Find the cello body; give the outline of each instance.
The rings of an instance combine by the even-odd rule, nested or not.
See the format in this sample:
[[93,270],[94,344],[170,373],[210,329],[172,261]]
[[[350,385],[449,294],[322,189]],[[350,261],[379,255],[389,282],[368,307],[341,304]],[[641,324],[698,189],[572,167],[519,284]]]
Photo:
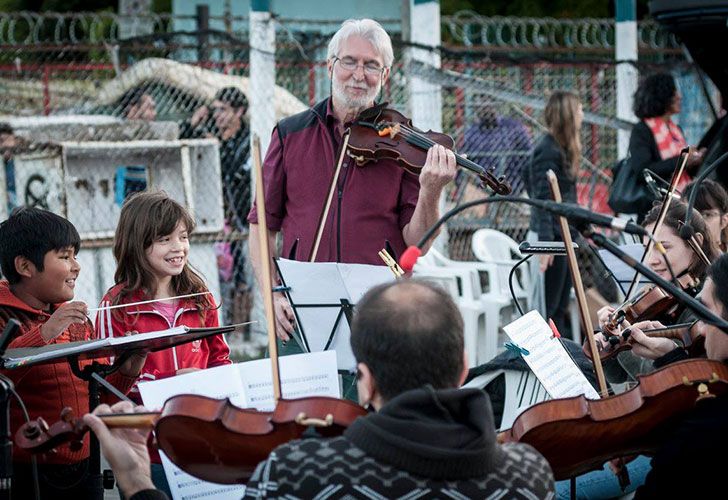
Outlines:
[[529,444],[545,456],[553,469],[556,480],[566,479],[600,468],[611,459],[639,454],[651,455],[679,420],[703,400],[728,393],[728,366],[720,362],[703,359],[680,361],[649,374],[638,377],[638,385],[624,393],[596,400],[590,400],[582,396],[541,402],[523,412],[514,422],[512,428],[501,434],[501,442],[520,442]]

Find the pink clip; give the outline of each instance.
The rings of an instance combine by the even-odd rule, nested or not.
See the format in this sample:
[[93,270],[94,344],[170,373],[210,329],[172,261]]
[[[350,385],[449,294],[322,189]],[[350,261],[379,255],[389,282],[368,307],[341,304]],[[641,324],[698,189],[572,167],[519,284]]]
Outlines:
[[555,324],[552,319],[549,318],[548,322],[550,327],[552,331],[552,335],[551,338],[561,338],[561,336]]

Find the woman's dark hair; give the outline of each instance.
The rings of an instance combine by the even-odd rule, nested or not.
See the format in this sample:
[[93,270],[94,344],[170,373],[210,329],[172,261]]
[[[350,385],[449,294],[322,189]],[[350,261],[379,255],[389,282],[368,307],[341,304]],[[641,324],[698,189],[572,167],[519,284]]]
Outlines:
[[633,106],[634,114],[640,119],[656,117],[665,115],[668,111],[670,107],[674,96],[677,90],[673,76],[668,73],[655,73],[645,78],[640,84],[634,95]]
[[[702,241],[700,247],[710,262],[715,261],[719,254],[705,222],[701,215],[697,212],[693,212],[690,222],[696,236],[702,234]],[[687,205],[682,202],[672,201],[662,224],[672,229],[679,235],[687,215]],[[707,264],[695,254],[688,269],[694,278],[702,279],[705,274],[707,268]],[[657,221],[662,204],[658,201],[647,214],[642,225],[645,226],[653,224]]]
[[17,284],[21,279],[15,268],[15,257],[23,256],[33,263],[40,273],[44,270],[44,259],[46,254],[51,251],[57,251],[72,247],[77,254],[80,248],[80,236],[76,229],[71,222],[64,218],[48,211],[32,207],[19,207],[12,212],[9,218],[0,224],[0,264],[3,273],[10,284]]
[[[709,179],[703,179],[698,186],[695,196],[694,209],[701,213],[710,210],[718,210],[721,217],[728,213],[728,194],[721,184]],[[721,231],[720,241],[713,243],[720,244],[721,248],[725,249],[728,242],[728,226]],[[685,189],[683,193],[683,199],[687,201],[695,187],[695,183],[690,183]]]
[[[715,181],[708,179],[704,179],[698,186],[695,198],[694,209],[700,212],[706,210],[717,209],[723,214],[728,213],[728,194],[721,184]],[[683,194],[683,199],[687,201],[695,187],[694,182],[685,187]]]
[[728,254],[724,254],[717,258],[707,270],[707,276],[712,279],[714,286],[714,297],[723,307],[723,313],[728,312]]

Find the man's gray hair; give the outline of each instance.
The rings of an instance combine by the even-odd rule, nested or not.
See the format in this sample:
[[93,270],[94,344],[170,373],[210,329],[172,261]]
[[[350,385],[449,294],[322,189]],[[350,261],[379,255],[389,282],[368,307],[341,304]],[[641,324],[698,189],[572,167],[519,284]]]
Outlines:
[[327,60],[337,57],[343,42],[353,35],[359,36],[370,42],[383,60],[385,67],[391,67],[394,59],[392,44],[390,37],[379,23],[371,19],[350,19],[343,22],[341,27],[334,35],[330,41],[328,47]]

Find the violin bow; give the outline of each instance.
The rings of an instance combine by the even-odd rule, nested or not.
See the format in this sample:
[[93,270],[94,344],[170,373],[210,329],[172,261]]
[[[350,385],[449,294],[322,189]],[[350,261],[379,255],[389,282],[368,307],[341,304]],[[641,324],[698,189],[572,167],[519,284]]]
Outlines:
[[[586,334],[592,354],[598,352],[595,338],[589,314],[588,306],[575,252],[572,246],[572,240],[568,225],[567,219],[563,216],[558,217],[563,240],[565,244],[568,265],[575,289],[578,308],[580,313],[581,325]],[[600,395],[604,397],[608,395],[605,376],[601,362],[600,356],[591,356],[598,382]],[[546,173],[554,201],[561,203],[562,197],[556,176],[551,169]]]
[[269,353],[271,361],[274,398],[276,402],[280,400],[282,395],[274,316],[271,265],[271,256],[269,246],[267,222],[266,217],[260,145],[260,139],[255,133],[252,138],[252,151],[255,185],[255,200],[257,208],[258,229],[262,270],[262,276],[261,291],[263,298],[268,333]]
[[317,230],[316,234],[309,258],[309,262],[315,262],[320,243],[323,233],[325,225],[340,175],[341,169],[348,145],[351,129],[347,128],[343,136],[343,143],[340,152],[339,157],[331,182],[327,198],[322,208],[321,216],[317,225]]
[[[651,234],[651,238],[646,243],[644,252],[640,261],[643,263],[651,248],[654,241],[654,237],[664,221],[672,199],[677,187],[677,185],[683,173],[689,156],[690,147],[682,149],[678,160],[678,166],[673,173],[669,187],[662,201],[661,209]],[[636,272],[626,295],[626,300],[629,300],[635,290],[637,282],[639,281],[639,274]],[[664,248],[660,242],[655,242],[656,249],[667,259],[666,252]]]

